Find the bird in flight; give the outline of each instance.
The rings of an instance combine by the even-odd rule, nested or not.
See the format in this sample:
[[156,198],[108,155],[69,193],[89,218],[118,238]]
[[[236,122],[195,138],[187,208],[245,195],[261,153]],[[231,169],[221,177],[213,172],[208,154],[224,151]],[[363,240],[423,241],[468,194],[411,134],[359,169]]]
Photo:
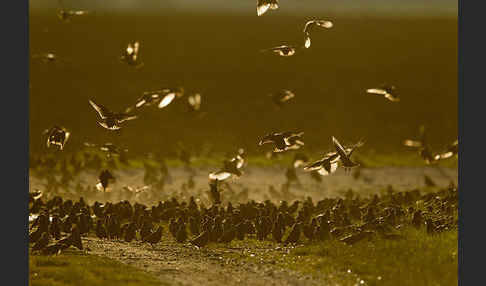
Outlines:
[[270,52],[275,54],[279,56],[285,57],[289,57],[295,55],[296,51],[297,53],[298,48],[297,46],[289,45],[283,45],[275,47],[266,49],[262,49],[261,52],[264,53]]
[[245,163],[245,161],[243,157],[242,156],[245,150],[241,149],[240,148],[237,155],[229,159],[223,161],[223,167],[221,170],[209,174],[209,179],[212,180],[223,181],[233,176],[235,176],[239,177],[243,174],[241,170]]
[[110,182],[114,181],[115,179],[115,178],[110,171],[105,169],[105,170],[102,171],[99,176],[99,181],[96,185],[97,190],[106,192],[108,188]]
[[351,161],[350,157],[355,149],[354,147],[348,154],[344,148],[334,136],[333,135],[332,140],[332,141],[337,153],[339,156],[339,160],[341,161],[342,165],[346,171],[350,170],[351,168],[359,166],[359,164],[355,162]]
[[129,65],[134,66],[138,68],[142,66],[143,66],[143,62],[140,62],[139,57],[140,42],[136,41],[132,43],[128,43],[127,47],[120,58],[120,60],[128,63]]
[[305,144],[301,139],[302,135],[303,137],[304,132],[284,132],[280,133],[274,132],[264,136],[259,142],[258,145],[261,146],[268,143],[273,143],[274,147],[273,151],[274,153],[283,152],[289,150],[294,150],[299,149]]
[[260,16],[266,13],[269,9],[271,10],[275,10],[279,8],[279,5],[278,0],[257,0],[257,16]]
[[275,93],[269,94],[274,104],[279,108],[281,108],[292,99],[296,96],[295,95],[292,91],[288,90],[280,90],[276,92]]
[[305,35],[304,47],[308,49],[311,45],[311,41],[310,34],[312,30],[316,27],[320,27],[322,28],[329,29],[333,27],[333,23],[331,21],[325,20],[311,20],[306,22],[305,26],[303,31]]
[[425,126],[421,125],[419,130],[420,134],[420,136],[418,140],[406,139],[403,143],[405,146],[417,149],[420,156],[426,163],[426,164],[430,164],[435,162],[437,161],[436,156],[433,155],[427,142],[426,130]]
[[96,104],[93,100],[89,100],[89,102],[93,108],[97,111],[102,121],[98,122],[101,126],[109,130],[117,130],[121,128],[120,124],[125,121],[136,119],[138,117],[135,115],[131,115],[127,113],[115,113],[110,110],[104,106]]
[[201,95],[198,93],[188,96],[188,104],[190,108],[191,111],[198,111],[200,110],[201,102]]
[[[338,167],[338,163],[341,158],[340,154],[336,151],[332,151],[327,153],[324,157],[304,167],[304,170],[309,171],[315,171],[321,175],[324,176],[334,173]],[[359,141],[359,142],[351,146],[343,148],[348,156],[349,157],[355,149],[364,145],[364,141]]]
[[398,96],[395,91],[396,90],[395,86],[391,85],[387,85],[383,84],[378,88],[371,88],[366,90],[367,93],[370,94],[382,96],[390,101],[394,102],[398,102],[401,100]]
[[59,150],[63,150],[64,146],[69,138],[70,136],[70,132],[66,129],[62,127],[56,126],[51,127],[53,128],[47,129],[43,133],[48,135],[47,140],[47,146],[48,148],[52,145],[58,146]]
[[437,154],[435,155],[434,159],[437,160],[447,159],[453,157],[455,154],[457,157],[458,153],[458,140],[456,140],[451,144],[449,145],[443,153]]

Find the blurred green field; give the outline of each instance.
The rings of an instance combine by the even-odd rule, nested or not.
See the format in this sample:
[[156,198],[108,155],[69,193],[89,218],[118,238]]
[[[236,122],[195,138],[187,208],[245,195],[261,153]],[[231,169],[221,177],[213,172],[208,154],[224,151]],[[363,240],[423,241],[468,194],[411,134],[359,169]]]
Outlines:
[[[74,19],[71,23],[62,23],[54,14],[30,13],[30,55],[47,52],[55,52],[62,61],[48,64],[30,60],[30,153],[42,153],[46,147],[41,132],[55,124],[63,125],[73,132],[65,152],[77,151],[84,141],[96,143],[112,142],[128,148],[133,155],[150,152],[171,155],[179,143],[196,152],[223,153],[244,146],[254,156],[262,153],[257,146],[258,138],[267,132],[294,129],[304,130],[305,148],[311,152],[329,149],[332,134],[345,143],[366,138],[363,152],[400,153],[405,150],[401,143],[404,138],[417,136],[419,124],[427,124],[432,147],[438,151],[457,138],[457,18],[387,18],[351,17],[344,15],[308,15],[334,20],[334,29],[314,32],[311,49],[288,59],[260,54],[258,50],[286,43],[301,42],[303,25],[310,17],[275,14],[263,17],[215,14],[113,14],[102,12]],[[182,101],[165,109],[147,108],[136,121],[128,122],[120,132],[106,131],[97,124],[97,115],[87,102],[90,98],[119,112],[132,104],[144,91],[177,84],[202,93],[205,117],[197,118],[186,113]],[[141,42],[141,58],[145,64],[141,70],[135,70],[119,62],[119,57],[126,44],[134,39]],[[364,90],[385,82],[396,85],[402,101],[396,105],[379,97],[366,96]],[[282,88],[293,90],[297,95],[294,102],[281,110],[275,109],[266,94]]]

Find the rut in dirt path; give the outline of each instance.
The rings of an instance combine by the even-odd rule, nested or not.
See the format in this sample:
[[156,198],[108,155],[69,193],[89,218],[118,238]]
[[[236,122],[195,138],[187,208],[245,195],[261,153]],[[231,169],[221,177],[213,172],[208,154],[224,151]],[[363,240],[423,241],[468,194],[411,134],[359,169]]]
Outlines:
[[165,239],[152,248],[149,244],[143,244],[138,241],[129,243],[120,241],[101,240],[93,237],[83,238],[83,243],[91,254],[104,256],[138,268],[148,272],[159,278],[163,285],[260,285],[264,286],[275,285],[322,285],[322,281],[318,281],[308,276],[304,276],[291,271],[261,264],[250,264],[223,257],[223,253],[241,252],[242,249],[231,248],[209,249],[198,249],[188,243],[180,244]]

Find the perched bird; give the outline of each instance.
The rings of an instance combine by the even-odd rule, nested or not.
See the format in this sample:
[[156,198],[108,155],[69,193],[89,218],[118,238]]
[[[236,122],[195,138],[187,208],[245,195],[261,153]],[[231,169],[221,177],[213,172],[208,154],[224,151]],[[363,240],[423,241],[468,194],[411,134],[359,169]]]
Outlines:
[[109,130],[117,130],[121,128],[120,124],[126,121],[135,119],[138,117],[135,115],[131,115],[127,113],[115,113],[110,110],[102,105],[98,105],[93,101],[89,99],[89,102],[93,108],[97,111],[99,115],[102,120],[98,122],[101,126]]
[[199,248],[206,246],[209,242],[209,231],[204,231],[196,237],[189,242]]
[[259,146],[269,143],[273,143],[275,145],[273,151],[274,153],[283,152],[289,150],[293,150],[301,148],[304,144],[304,142],[300,140],[304,132],[284,132],[280,133],[274,132],[264,136],[259,142]]
[[269,9],[272,10],[278,9],[279,5],[278,0],[257,0],[257,16],[260,16],[267,12]]
[[44,134],[47,134],[47,147],[49,147],[52,145],[58,146],[59,150],[63,150],[64,146],[69,138],[70,136],[70,132],[66,129],[62,127],[57,126],[53,126],[53,127],[44,131]]
[[285,57],[289,57],[295,55],[295,52],[296,54],[298,48],[297,46],[289,45],[280,45],[282,46],[272,47],[274,48],[262,49],[261,51],[262,53],[271,52],[279,56]]
[[99,176],[99,182],[96,186],[96,187],[99,191],[103,191],[102,190],[106,192],[107,189],[110,182],[115,180],[115,178],[110,171],[105,169],[105,170],[102,171]]
[[283,89],[285,90],[280,90],[274,93],[268,95],[271,97],[271,98],[273,102],[278,108],[282,108],[284,104],[288,103],[291,99],[295,97],[295,95],[292,91]]
[[158,105],[158,108],[163,108],[167,106],[171,103],[177,98],[183,97],[184,93],[184,88],[182,87],[177,87],[175,88],[166,88],[162,90],[162,94],[161,99]]
[[297,222],[299,223],[295,223],[290,233],[284,242],[285,245],[291,243],[297,243],[299,240],[301,234],[302,226],[302,222]]
[[394,102],[398,102],[401,100],[398,96],[395,91],[395,86],[382,84],[383,85],[378,88],[371,88],[366,90],[367,93],[370,94],[383,96],[390,101]]
[[199,111],[201,106],[201,95],[198,93],[197,93],[187,97],[188,103],[188,105],[191,111]]
[[143,66],[143,63],[139,61],[139,56],[140,42],[136,41],[132,43],[128,43],[127,47],[120,58],[121,61],[127,62],[129,65],[137,67],[137,68]]
[[159,243],[162,237],[162,235],[163,227],[161,226],[160,225],[154,233],[152,233],[143,239],[142,242],[146,242],[150,243],[152,247],[156,244]]
[[43,232],[39,240],[37,240],[35,244],[33,246],[32,250],[35,251],[44,249],[49,243],[50,238],[48,232]]
[[439,154],[436,154],[434,157],[435,160],[439,160],[446,159],[450,158],[454,156],[457,156],[458,152],[458,140],[456,140],[451,144],[450,144],[444,152]]
[[311,20],[306,22],[305,26],[303,31],[305,35],[304,47],[308,49],[311,45],[311,40],[310,36],[311,30],[315,27],[320,27],[328,29],[333,27],[333,23],[331,21],[323,20]]
[[70,21],[72,17],[76,16],[80,16],[85,15],[89,13],[89,11],[83,10],[72,10],[58,9],[57,15],[61,21],[68,22]]

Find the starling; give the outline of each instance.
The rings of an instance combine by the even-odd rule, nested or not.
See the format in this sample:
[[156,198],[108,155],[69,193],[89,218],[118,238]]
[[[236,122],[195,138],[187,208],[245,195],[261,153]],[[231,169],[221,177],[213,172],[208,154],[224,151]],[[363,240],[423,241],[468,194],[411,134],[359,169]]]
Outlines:
[[178,230],[176,231],[176,235],[175,237],[177,242],[182,243],[186,241],[188,236],[187,233],[186,226],[184,222],[183,222],[178,225]]
[[99,219],[97,222],[97,225],[95,229],[96,234],[98,238],[102,239],[107,238],[107,233],[106,229],[102,223],[101,219],[100,221]]
[[332,137],[333,144],[336,150],[336,151],[339,155],[342,165],[345,169],[346,170],[359,166],[359,164],[351,161],[350,157],[354,149],[352,150],[348,153],[346,151],[338,141],[335,137]]
[[128,43],[127,47],[120,58],[120,60],[125,62],[129,65],[137,67],[137,68],[143,66],[143,62],[140,62],[139,58],[140,42],[136,41],[132,43]]
[[115,113],[110,110],[104,106],[96,104],[93,100],[89,100],[89,102],[93,108],[97,111],[102,121],[97,122],[104,128],[110,130],[118,130],[121,128],[120,124],[126,121],[135,119],[138,117],[135,115],[131,115],[127,113]]
[[184,94],[184,88],[182,87],[178,87],[174,88],[166,88],[161,91],[163,95],[158,105],[158,108],[163,108],[167,106],[171,103],[176,99],[182,97]]
[[34,251],[41,250],[45,248],[49,243],[49,233],[47,232],[43,232],[39,240],[35,243],[32,249]]
[[278,0],[257,0],[257,16],[260,16],[267,12],[269,9],[272,10],[278,9],[279,5]]
[[146,242],[150,243],[152,247],[156,244],[159,243],[162,237],[162,235],[163,227],[161,226],[160,225],[154,233],[152,233],[146,237],[145,238],[142,242]]
[[45,132],[43,133],[48,135],[47,142],[47,147],[49,147],[52,145],[58,146],[59,150],[63,150],[64,146],[69,138],[70,136],[70,132],[66,129],[63,127],[55,126],[51,128],[44,131]]
[[298,149],[305,144],[299,139],[300,139],[304,133],[302,132],[284,132],[280,133],[274,132],[264,136],[259,142],[259,146],[269,143],[273,143],[274,147],[273,152],[275,153]]
[[276,47],[265,49],[263,49],[259,52],[265,53],[267,52],[271,52],[279,56],[285,57],[289,57],[295,55],[296,51],[297,51],[298,47],[289,45],[282,45]]
[[203,247],[207,245],[209,241],[209,231],[203,231],[202,233],[190,241],[190,243],[200,248],[201,247]]
[[306,22],[305,26],[303,31],[305,35],[305,39],[304,46],[305,48],[309,48],[311,45],[311,40],[310,36],[311,30],[315,27],[320,27],[328,29],[333,27],[333,23],[331,21],[323,20],[311,20]]
[[96,186],[98,190],[106,192],[107,189],[110,182],[115,180],[115,178],[110,171],[105,169],[105,170],[102,171],[99,176],[99,182]]
[[136,228],[137,230],[135,223],[131,222],[132,223],[129,223],[124,234],[124,240],[127,242],[131,242],[134,238],[135,240],[136,234]]
[[395,91],[395,86],[383,84],[381,87],[377,88],[370,88],[365,91],[369,94],[378,95],[382,96],[392,102],[399,102],[400,100]]
[[300,222],[294,224],[289,235],[288,236],[285,240],[284,243],[286,245],[290,243],[297,243],[299,240],[301,232],[302,227],[302,223]]

